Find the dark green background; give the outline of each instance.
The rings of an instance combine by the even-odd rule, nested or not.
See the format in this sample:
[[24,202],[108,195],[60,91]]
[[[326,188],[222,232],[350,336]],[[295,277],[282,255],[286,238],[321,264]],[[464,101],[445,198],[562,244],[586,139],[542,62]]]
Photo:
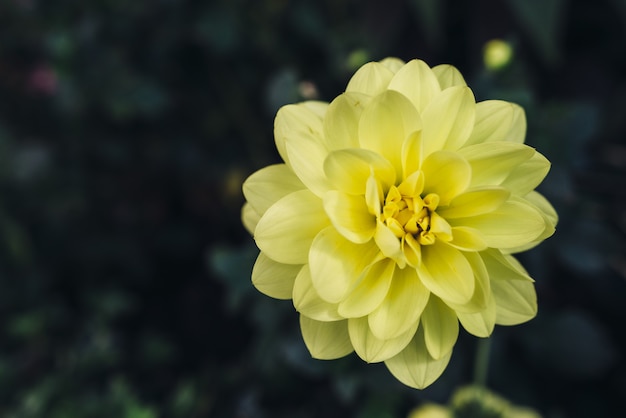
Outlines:
[[[626,315],[626,0],[447,0],[379,1],[231,0],[195,1],[157,0],[0,0],[0,416],[12,418],[120,417],[127,418],[186,417],[319,417],[400,418],[425,399],[445,403],[455,387],[471,382],[476,340],[462,332],[450,365],[443,377],[425,391],[410,390],[394,380],[382,365],[366,365],[353,355],[334,362],[313,361],[304,347],[290,302],[272,300],[253,289],[248,277],[257,250],[240,223],[241,183],[248,174],[279,159],[272,138],[273,118],[278,106],[303,99],[301,81],[313,83],[321,100],[331,100],[343,90],[352,72],[365,61],[387,57],[422,58],[432,65],[449,62],[461,70],[479,100],[489,98],[515,101],[526,108],[529,126],[527,141],[553,161],[552,171],[540,189],[553,202],[561,217],[556,236],[520,258],[536,280],[540,315],[528,324],[494,331],[488,384],[492,389],[551,418],[620,416],[626,392],[624,326]],[[491,38],[505,38],[516,48],[512,65],[499,72],[487,71],[482,63],[482,46]]]

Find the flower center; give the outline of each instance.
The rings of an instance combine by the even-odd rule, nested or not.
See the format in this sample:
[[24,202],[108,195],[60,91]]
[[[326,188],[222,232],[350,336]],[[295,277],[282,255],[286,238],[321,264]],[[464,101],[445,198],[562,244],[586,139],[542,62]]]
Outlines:
[[421,245],[430,245],[434,243],[436,237],[434,229],[432,227],[438,216],[435,211],[439,203],[439,195],[432,193],[428,194],[424,197],[418,196],[408,196],[402,195],[396,186],[391,186],[385,199],[380,219],[394,234],[397,237],[403,241],[407,239],[411,241],[414,240]]

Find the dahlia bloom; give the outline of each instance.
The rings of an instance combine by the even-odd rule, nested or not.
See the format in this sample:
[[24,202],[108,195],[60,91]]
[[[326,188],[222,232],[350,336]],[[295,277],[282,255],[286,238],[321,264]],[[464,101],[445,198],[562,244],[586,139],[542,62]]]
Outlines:
[[259,291],[276,299],[292,299],[299,316],[304,341],[313,358],[336,359],[355,351],[365,362],[383,362],[397,379],[410,387],[423,388],[435,381],[447,366],[461,326],[477,337],[488,337],[496,325],[515,325],[535,317],[537,309],[533,280],[511,254],[531,248],[553,234],[558,217],[549,202],[534,190],[547,174],[551,163],[542,155],[523,143],[526,131],[525,114],[520,106],[503,101],[490,100],[477,103],[459,71],[450,65],[429,66],[419,59],[408,62],[392,58],[363,65],[351,78],[344,93],[330,103],[311,101],[281,107],[276,116],[274,133],[277,149],[284,162],[255,171],[242,185],[247,202],[241,211],[244,224],[253,235],[260,252],[252,272],[252,282]]

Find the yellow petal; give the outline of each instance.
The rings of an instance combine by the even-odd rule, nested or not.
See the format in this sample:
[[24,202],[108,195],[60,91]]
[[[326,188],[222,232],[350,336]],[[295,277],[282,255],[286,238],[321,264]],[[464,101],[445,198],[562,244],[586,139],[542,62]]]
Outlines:
[[417,329],[418,322],[411,326],[407,331],[395,338],[384,340],[376,338],[369,328],[367,316],[361,318],[352,318],[348,320],[348,327],[350,339],[356,353],[365,361],[369,363],[373,363],[386,360],[394,356],[406,347],[411,340]]
[[431,292],[421,283],[414,268],[409,268],[399,269],[395,269],[393,278],[388,292],[386,297],[377,309],[368,315],[368,322],[371,332],[378,338],[383,340],[397,337],[405,332],[418,322],[423,310],[427,303]]
[[295,137],[299,137],[312,142],[323,143],[323,131],[322,118],[319,113],[319,108],[308,106],[304,103],[286,105],[280,108],[276,115],[274,123],[274,135],[277,148],[280,155],[287,165],[291,165],[290,164],[285,145],[288,140]]
[[289,160],[291,166],[294,172],[306,187],[318,196],[322,197],[324,193],[330,189],[330,185],[325,175],[323,168],[323,163],[329,153],[323,144],[317,141],[311,141],[302,137],[295,136],[285,143],[285,147]]
[[428,352],[424,338],[424,334],[421,327],[420,327],[411,341],[404,350],[395,356],[385,361],[385,364],[391,373],[400,381],[406,385],[418,389],[424,389],[440,377],[447,366],[453,352],[448,353],[438,360],[433,359]]
[[433,73],[434,73],[438,80],[442,90],[450,87],[459,86],[467,86],[467,85],[462,75],[457,68],[451,65],[446,64],[442,64],[432,68]]
[[304,264],[308,262],[308,255],[310,246],[318,232],[330,224],[322,205],[322,201],[308,190],[301,190],[285,196],[268,209],[259,221],[255,230],[255,239],[258,247],[269,257],[278,262],[288,264]]
[[462,226],[456,226],[451,228],[452,234],[452,239],[446,243],[462,251],[481,251],[487,248],[487,245],[478,230]]
[[475,280],[475,286],[472,298],[466,304],[457,304],[446,302],[448,306],[458,313],[474,313],[482,311],[487,307],[488,299],[491,299],[490,280],[489,273],[479,252],[465,252],[463,254],[471,266]]
[[364,196],[355,196],[336,191],[328,191],[324,197],[324,208],[333,225],[344,237],[353,242],[359,244],[367,242],[373,237],[376,230],[376,219],[374,215],[370,214]]
[[458,319],[465,330],[475,336],[484,338],[490,336],[494,329],[496,321],[496,305],[494,297],[490,297],[487,301],[487,305],[486,308],[480,311],[472,313],[457,312]]
[[384,91],[393,77],[394,73],[383,64],[376,62],[369,62],[359,68],[349,81],[345,92],[352,92],[361,93],[372,96],[378,95]]
[[502,181],[501,186],[505,187],[510,190],[514,194],[522,196],[532,191],[541,183],[548,173],[550,169],[550,163],[542,154],[535,152],[531,158],[516,166],[512,169],[506,178]]
[[469,145],[480,143],[499,141],[507,141],[519,143],[523,143],[526,132],[526,120],[524,110],[519,106],[509,102],[498,100],[488,100],[476,103],[476,119],[474,128],[472,133],[466,144]]
[[390,229],[384,224],[378,220],[374,237],[375,242],[384,256],[388,257],[398,262],[401,268],[404,267],[404,260],[400,241]]
[[365,106],[369,101],[371,97],[363,94],[354,93],[343,93],[330,103],[328,110],[323,121],[323,127],[326,144],[329,150],[335,150],[347,148],[356,148],[359,146],[358,133],[358,122]]
[[502,187],[492,186],[488,186],[470,190],[460,194],[451,200],[448,207],[442,208],[437,211],[440,215],[447,219],[474,216],[493,211],[502,205],[510,197],[510,192],[506,189]]
[[299,273],[296,277],[293,287],[293,303],[296,310],[305,316],[318,321],[334,321],[344,319],[337,313],[337,304],[328,303],[320,297],[313,286],[309,266],[306,265],[301,268]]
[[388,187],[394,184],[396,176],[394,167],[386,159],[376,152],[363,149],[353,148],[351,149],[343,149],[329,153],[324,163],[324,171],[331,184],[337,189],[343,192],[362,195],[366,193],[366,186],[367,180],[372,174],[383,186]]
[[447,89],[435,96],[422,113],[423,129],[422,136],[425,156],[439,150],[457,150],[467,141],[473,129],[475,118],[475,100],[472,92],[468,87],[456,86]]
[[354,318],[367,315],[379,306],[385,298],[389,289],[393,275],[395,266],[395,262],[389,259],[384,259],[368,267],[358,279],[353,288],[350,289],[345,299],[339,303],[338,310],[339,314],[345,318]]
[[480,215],[466,218],[450,219],[451,226],[464,226],[478,230],[488,247],[504,249],[515,248],[530,243],[544,232],[546,225],[544,219],[537,209],[526,203],[521,200],[509,200],[494,211]]
[[287,165],[283,164],[278,164],[265,167],[255,172],[246,179],[242,187],[244,196],[248,202],[260,215],[264,214],[267,209],[280,199],[292,192],[304,189],[305,187],[299,179]]
[[401,67],[405,65],[404,61],[398,58],[394,57],[387,57],[379,62],[394,73],[395,74]]
[[353,285],[366,267],[377,260],[379,251],[376,245],[372,242],[365,244],[355,244],[349,241],[337,232],[334,227],[329,227],[320,232],[312,243],[309,256],[311,276],[313,284],[320,297],[330,303],[337,303],[344,299],[347,292]]
[[245,203],[242,208],[241,216],[243,225],[250,234],[254,234],[255,229],[257,224],[261,217],[261,215],[256,212],[249,203]]
[[440,199],[440,206],[447,206],[453,198],[466,190],[470,180],[471,174],[471,169],[469,164],[460,156],[454,152],[444,151],[439,151],[429,155],[424,161],[422,165],[422,169],[425,179],[424,194],[433,193],[437,194]]
[[300,325],[303,339],[307,348],[313,357],[317,359],[327,360],[340,358],[350,354],[353,350],[348,333],[347,324],[347,320],[328,322],[317,321],[300,314]]
[[421,131],[417,131],[408,136],[403,143],[401,152],[402,158],[403,178],[406,178],[420,169],[423,159],[423,146],[421,136]]
[[534,149],[525,145],[511,142],[494,142],[488,143],[471,145],[463,148],[458,151],[470,164],[472,173],[471,186],[475,187],[487,185],[498,185],[504,181],[517,166],[532,158],[535,152]]
[[558,221],[558,215],[550,203],[542,195],[537,192],[532,192],[521,198],[514,196],[512,200],[521,202],[534,208],[543,218],[545,227],[542,233],[535,238],[524,245],[505,249],[507,253],[513,253],[525,251],[534,247],[548,238],[553,235],[556,230],[556,225]]
[[456,249],[437,240],[434,245],[427,245],[422,247],[422,264],[418,269],[418,273],[422,282],[430,291],[444,300],[457,304],[463,304],[468,302],[474,293],[475,281],[471,266],[462,253]]
[[261,252],[257,258],[252,271],[252,283],[259,291],[271,297],[278,299],[291,299],[295,280],[297,275],[301,269],[301,265],[285,264],[279,263],[271,259]]
[[458,337],[459,326],[457,317],[454,311],[451,309],[437,297],[432,296],[422,314],[421,319],[425,340],[426,346],[431,357],[435,359],[440,359],[452,351]]
[[389,84],[388,89],[398,91],[408,98],[419,112],[422,112],[424,108],[428,105],[434,96],[440,93],[441,89],[438,81],[431,69],[424,61],[415,59],[410,61],[398,70]]
[[372,99],[363,112],[359,124],[359,138],[361,147],[377,152],[388,160],[395,167],[398,177],[402,175],[401,151],[403,142],[407,136],[421,128],[421,121],[419,113],[406,97],[396,91],[388,90]]

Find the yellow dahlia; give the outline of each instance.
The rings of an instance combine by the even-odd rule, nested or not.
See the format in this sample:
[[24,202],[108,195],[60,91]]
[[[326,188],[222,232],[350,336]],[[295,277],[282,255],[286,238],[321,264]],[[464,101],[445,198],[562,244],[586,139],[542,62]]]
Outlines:
[[260,292],[277,299],[293,299],[305,344],[315,359],[336,359],[354,351],[366,362],[384,362],[393,375],[406,385],[422,389],[437,379],[448,364],[461,324],[471,335],[488,337],[496,325],[515,325],[535,317],[537,308],[533,280],[511,254],[534,246],[552,234],[558,217],[549,202],[534,190],[549,171],[549,160],[524,143],[526,120],[522,107],[503,101],[490,100],[477,103],[458,70],[447,64],[431,68],[420,59],[407,62],[392,58],[363,65],[351,78],[344,93],[330,103],[311,101],[282,107],[276,115],[274,132],[277,149],[284,162],[255,171],[244,183],[243,221],[261,250],[252,272],[252,282]]

